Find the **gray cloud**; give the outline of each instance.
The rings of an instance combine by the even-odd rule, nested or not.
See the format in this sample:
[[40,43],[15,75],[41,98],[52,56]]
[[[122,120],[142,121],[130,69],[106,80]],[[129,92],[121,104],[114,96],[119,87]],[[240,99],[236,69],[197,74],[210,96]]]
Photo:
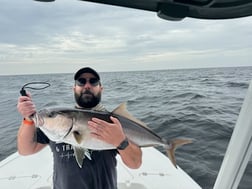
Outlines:
[[1,26],[0,35],[0,65],[5,65],[5,69],[1,69],[0,74],[6,73],[25,73],[23,69],[13,70],[13,65],[29,65],[31,73],[48,72],[64,72],[73,70],[84,64],[89,64],[97,67],[101,70],[110,71],[108,70],[162,69],[192,67],[207,67],[237,65],[251,65],[252,35],[252,17],[238,19],[217,21],[218,20],[199,20],[187,18],[180,22],[172,22],[163,20],[157,17],[155,13],[131,9],[110,6],[72,0],[59,0],[52,3],[45,3],[23,0],[15,1],[2,0],[0,10],[0,22]]

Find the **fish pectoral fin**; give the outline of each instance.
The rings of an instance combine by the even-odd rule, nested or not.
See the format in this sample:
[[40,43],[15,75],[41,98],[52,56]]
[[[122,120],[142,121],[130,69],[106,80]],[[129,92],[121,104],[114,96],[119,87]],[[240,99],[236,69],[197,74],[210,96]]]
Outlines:
[[78,144],[81,144],[83,138],[81,134],[77,131],[74,131],[73,134],[74,138]]
[[75,157],[76,161],[81,169],[82,167],[83,161],[85,157],[85,151],[88,149],[84,149],[79,147],[73,147]]
[[192,139],[175,139],[171,141],[169,145],[169,148],[167,148],[167,155],[168,155],[170,160],[175,167],[177,168],[176,160],[175,155],[175,151],[177,148],[177,147],[187,144],[192,143]]
[[116,114],[126,118],[134,122],[139,124],[140,125],[148,128],[148,126],[143,122],[139,120],[129,113],[127,109],[127,105],[125,101],[124,103],[120,104],[117,108],[112,111],[113,114]]

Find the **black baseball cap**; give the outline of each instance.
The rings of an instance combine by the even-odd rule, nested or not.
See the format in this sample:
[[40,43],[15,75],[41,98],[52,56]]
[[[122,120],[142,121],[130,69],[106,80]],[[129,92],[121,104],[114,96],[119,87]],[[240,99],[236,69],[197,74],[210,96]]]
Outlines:
[[98,73],[93,69],[89,67],[84,67],[82,68],[76,72],[74,76],[74,80],[77,80],[80,76],[81,75],[84,73],[90,73],[94,75],[99,81],[100,79],[100,77]]

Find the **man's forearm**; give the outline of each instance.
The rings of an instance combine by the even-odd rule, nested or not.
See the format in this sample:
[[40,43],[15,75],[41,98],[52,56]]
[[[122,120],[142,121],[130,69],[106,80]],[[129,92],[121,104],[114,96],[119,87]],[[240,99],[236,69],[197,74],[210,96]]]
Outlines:
[[22,124],[20,127],[18,132],[17,143],[18,152],[22,155],[28,155],[33,154],[37,152],[42,149],[45,145],[44,144],[40,144],[36,142],[36,129],[34,125],[26,125],[22,123]]
[[142,150],[138,146],[133,143],[129,141],[129,146],[123,150],[118,150],[123,161],[129,168],[136,169],[140,167],[142,163]]

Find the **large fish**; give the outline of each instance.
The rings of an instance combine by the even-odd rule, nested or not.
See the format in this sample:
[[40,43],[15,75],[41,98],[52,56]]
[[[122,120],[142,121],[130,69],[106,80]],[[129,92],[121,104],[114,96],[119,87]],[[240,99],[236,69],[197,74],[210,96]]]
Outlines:
[[85,156],[85,154],[88,158],[92,158],[87,154],[87,149],[98,150],[116,149],[116,147],[112,145],[100,140],[90,136],[90,131],[88,127],[87,123],[91,118],[95,117],[107,121],[111,123],[110,116],[116,117],[120,122],[124,131],[124,132],[128,139],[140,147],[157,146],[163,146],[166,150],[169,157],[174,166],[177,167],[176,164],[175,155],[174,155],[176,147],[185,144],[193,142],[191,139],[176,139],[169,141],[167,141],[156,134],[152,131],[142,122],[130,115],[126,108],[126,104],[124,103],[117,108],[111,112],[95,111],[91,110],[62,108],[56,108],[42,109],[32,116],[36,126],[40,128],[49,139],[56,142],[62,142],[67,143],[72,145],[74,150],[76,160],[80,167],[82,167],[82,163]]

